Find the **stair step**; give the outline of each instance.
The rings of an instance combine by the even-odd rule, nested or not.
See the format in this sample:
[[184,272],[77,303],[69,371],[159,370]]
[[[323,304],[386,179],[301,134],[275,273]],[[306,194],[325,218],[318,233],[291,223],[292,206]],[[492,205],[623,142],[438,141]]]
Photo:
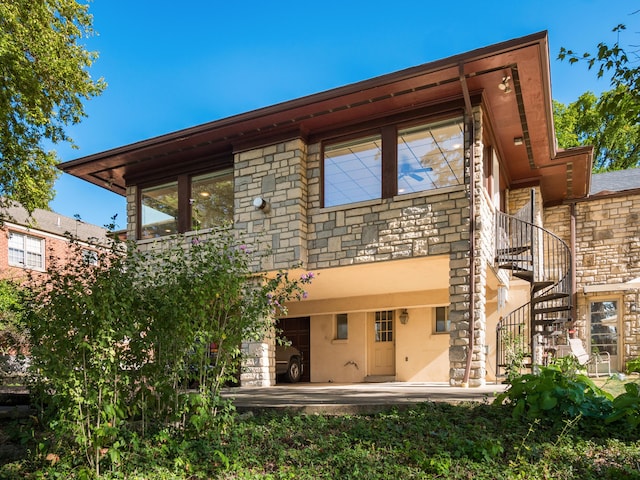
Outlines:
[[568,298],[570,294],[563,292],[552,292],[554,293],[547,294],[540,296],[532,298],[531,302],[535,304],[538,303],[545,302],[553,300]]
[[549,313],[572,310],[570,309],[573,307],[565,305],[560,305],[562,306],[547,307],[543,308],[534,308],[533,311],[534,315]]
[[508,255],[515,255],[529,251],[531,247],[529,246],[513,246],[511,247],[502,249],[498,249],[497,253],[498,253],[499,256]]
[[546,288],[554,285],[556,283],[552,281],[539,281],[537,282],[533,282],[533,291],[534,293]]
[[533,272],[529,270],[515,270],[511,273],[516,277],[525,280],[529,282],[532,282],[533,278]]

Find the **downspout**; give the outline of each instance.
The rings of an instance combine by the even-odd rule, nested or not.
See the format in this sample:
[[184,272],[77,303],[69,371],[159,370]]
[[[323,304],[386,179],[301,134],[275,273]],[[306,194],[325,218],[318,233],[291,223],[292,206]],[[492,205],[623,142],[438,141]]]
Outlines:
[[571,318],[570,325],[571,329],[575,329],[575,323],[577,319],[577,296],[576,263],[576,202],[572,202],[570,205],[570,255],[571,253],[570,265],[571,299],[572,302],[571,307]]
[[469,257],[470,265],[470,274],[469,284],[470,288],[469,313],[468,349],[462,387],[468,387],[475,341],[475,320],[474,316],[475,308],[475,159],[474,154],[475,136],[473,114],[469,91],[464,72],[463,64],[459,64],[459,74],[465,106],[465,125],[469,130],[469,137],[470,141],[468,153],[469,159],[470,194],[469,203],[469,237],[470,253]]

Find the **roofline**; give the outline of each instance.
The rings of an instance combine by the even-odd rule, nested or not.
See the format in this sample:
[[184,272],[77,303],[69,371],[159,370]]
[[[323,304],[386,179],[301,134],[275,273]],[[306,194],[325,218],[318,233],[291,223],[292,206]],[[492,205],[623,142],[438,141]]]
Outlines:
[[[546,47],[540,49],[547,58],[541,58],[544,66],[543,73],[546,85],[550,86],[550,77],[548,65],[548,35],[546,30],[533,34],[483,47],[474,50],[376,77],[283,102],[201,124],[108,150],[60,163],[58,167],[64,171],[91,162],[175,141],[210,130],[285,112],[289,110],[325,101],[396,82],[458,66],[461,64],[500,54],[518,48],[525,48],[536,44]],[[548,108],[552,126],[551,94],[550,89],[545,88],[549,94]],[[553,158],[555,152],[550,152]]]

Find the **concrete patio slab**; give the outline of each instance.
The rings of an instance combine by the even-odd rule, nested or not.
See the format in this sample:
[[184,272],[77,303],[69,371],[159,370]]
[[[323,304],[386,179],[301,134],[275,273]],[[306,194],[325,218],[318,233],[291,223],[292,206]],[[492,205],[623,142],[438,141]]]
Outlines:
[[446,383],[415,383],[389,382],[385,383],[340,384],[286,384],[262,388],[254,387],[228,388],[223,391],[222,396],[232,400],[238,411],[286,410],[291,412],[329,414],[372,413],[392,407],[404,407],[424,402],[442,402],[457,403],[470,401],[491,403],[497,394],[505,391],[506,385],[500,384],[491,384],[480,387],[471,387],[467,388],[453,387]]

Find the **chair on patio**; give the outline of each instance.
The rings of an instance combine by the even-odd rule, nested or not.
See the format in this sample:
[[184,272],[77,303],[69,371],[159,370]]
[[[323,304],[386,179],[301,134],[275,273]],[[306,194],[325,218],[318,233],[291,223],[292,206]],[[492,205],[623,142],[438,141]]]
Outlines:
[[574,338],[568,340],[571,349],[571,353],[575,356],[579,364],[584,367],[589,371],[589,368],[593,367],[593,370],[596,377],[599,377],[599,365],[606,364],[607,366],[608,375],[611,376],[610,353],[605,351],[597,353],[589,354],[586,350],[580,338]]

